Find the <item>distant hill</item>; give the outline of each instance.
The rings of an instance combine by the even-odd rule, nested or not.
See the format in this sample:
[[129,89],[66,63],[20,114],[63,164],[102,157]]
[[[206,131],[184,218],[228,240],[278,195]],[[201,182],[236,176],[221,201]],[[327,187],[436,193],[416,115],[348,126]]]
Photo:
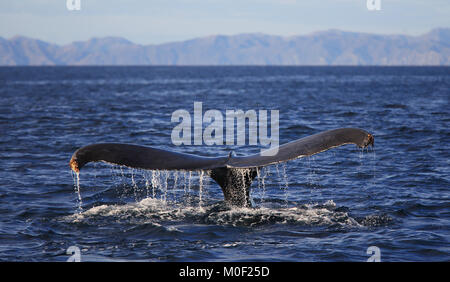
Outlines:
[[94,38],[87,41],[81,41],[61,46],[30,38],[19,36],[8,39],[0,38],[0,65],[164,65],[450,65],[450,28],[439,28],[419,36],[395,35],[385,35],[329,30],[306,35],[285,37],[257,33],[226,36],[221,35],[198,38],[185,41],[153,45],[143,45],[135,44],[125,39],[116,37]]

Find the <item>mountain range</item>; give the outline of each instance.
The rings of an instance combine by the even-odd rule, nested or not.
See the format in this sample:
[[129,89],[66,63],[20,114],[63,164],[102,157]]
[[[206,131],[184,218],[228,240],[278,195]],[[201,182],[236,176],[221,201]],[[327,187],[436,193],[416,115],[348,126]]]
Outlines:
[[86,41],[78,41],[65,45],[58,45],[18,35],[9,39],[0,38],[0,65],[14,66],[19,65],[450,65],[450,28],[437,28],[419,36],[401,35],[387,35],[329,30],[303,35],[286,37],[256,33],[232,35],[217,35],[155,45],[140,45],[119,37],[92,38]]

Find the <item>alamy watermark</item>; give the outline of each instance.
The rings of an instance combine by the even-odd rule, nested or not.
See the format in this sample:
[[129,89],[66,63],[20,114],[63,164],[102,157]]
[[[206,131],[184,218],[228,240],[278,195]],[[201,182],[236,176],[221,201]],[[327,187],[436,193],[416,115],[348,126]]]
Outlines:
[[81,253],[79,247],[75,246],[71,246],[66,250],[66,254],[71,256],[67,259],[67,262],[81,262]]
[[377,11],[381,10],[381,0],[367,0],[366,5],[367,9],[371,11]]
[[369,246],[366,252],[367,255],[371,255],[367,260],[367,262],[380,262],[381,260],[381,251],[379,247],[375,246]]
[[[269,150],[261,150],[261,156],[272,156],[278,154],[279,138],[279,110],[270,110],[270,137],[268,134],[268,110],[248,110],[245,112],[242,110],[226,110],[224,119],[223,113],[218,110],[208,110],[203,115],[203,107],[202,102],[194,102],[194,110],[193,119],[188,110],[180,109],[173,112],[171,117],[171,121],[180,123],[174,127],[171,134],[172,143],[177,146],[182,145],[206,145],[210,146],[215,145],[246,145],[246,125],[248,120],[248,145],[257,145],[259,139],[259,144],[263,146],[270,146]],[[204,123],[209,124],[203,129]],[[225,128],[225,138],[224,135],[224,126]]]
[[81,10],[81,0],[67,0],[66,2],[66,6],[69,11]]

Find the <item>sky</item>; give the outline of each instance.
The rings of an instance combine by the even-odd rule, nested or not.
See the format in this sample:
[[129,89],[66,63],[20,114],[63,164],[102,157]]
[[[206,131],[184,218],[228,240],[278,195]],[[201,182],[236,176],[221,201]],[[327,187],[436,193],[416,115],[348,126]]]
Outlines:
[[139,44],[157,44],[213,35],[230,35],[244,33],[261,33],[284,36],[301,35],[330,29],[385,34],[400,34],[419,35],[438,27],[450,27],[450,0],[371,0],[381,2],[381,10],[368,10],[366,0],[141,0],[71,0],[80,2],[81,10],[68,10],[66,4],[66,0],[1,0],[0,5],[0,37],[9,38],[19,35],[35,38],[58,44],[66,44],[76,41],[83,41],[95,37],[115,36],[122,37]]

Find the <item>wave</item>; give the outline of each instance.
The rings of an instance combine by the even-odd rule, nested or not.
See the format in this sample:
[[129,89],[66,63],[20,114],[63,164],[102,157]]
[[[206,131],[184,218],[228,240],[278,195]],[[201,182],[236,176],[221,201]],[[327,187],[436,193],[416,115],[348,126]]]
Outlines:
[[221,202],[205,206],[187,206],[182,204],[151,198],[146,198],[140,201],[121,205],[102,205],[94,207],[82,212],[64,217],[67,221],[75,223],[95,223],[98,219],[119,220],[127,220],[134,224],[151,224],[156,227],[168,222],[232,226],[258,226],[272,224],[289,224],[309,226],[327,226],[356,227],[385,225],[392,220],[388,215],[373,215],[356,219],[349,215],[349,210],[345,207],[339,207],[331,200],[321,204],[302,204],[291,207],[284,207],[279,203],[266,201],[262,206],[251,208],[244,208],[230,207],[226,203]]

